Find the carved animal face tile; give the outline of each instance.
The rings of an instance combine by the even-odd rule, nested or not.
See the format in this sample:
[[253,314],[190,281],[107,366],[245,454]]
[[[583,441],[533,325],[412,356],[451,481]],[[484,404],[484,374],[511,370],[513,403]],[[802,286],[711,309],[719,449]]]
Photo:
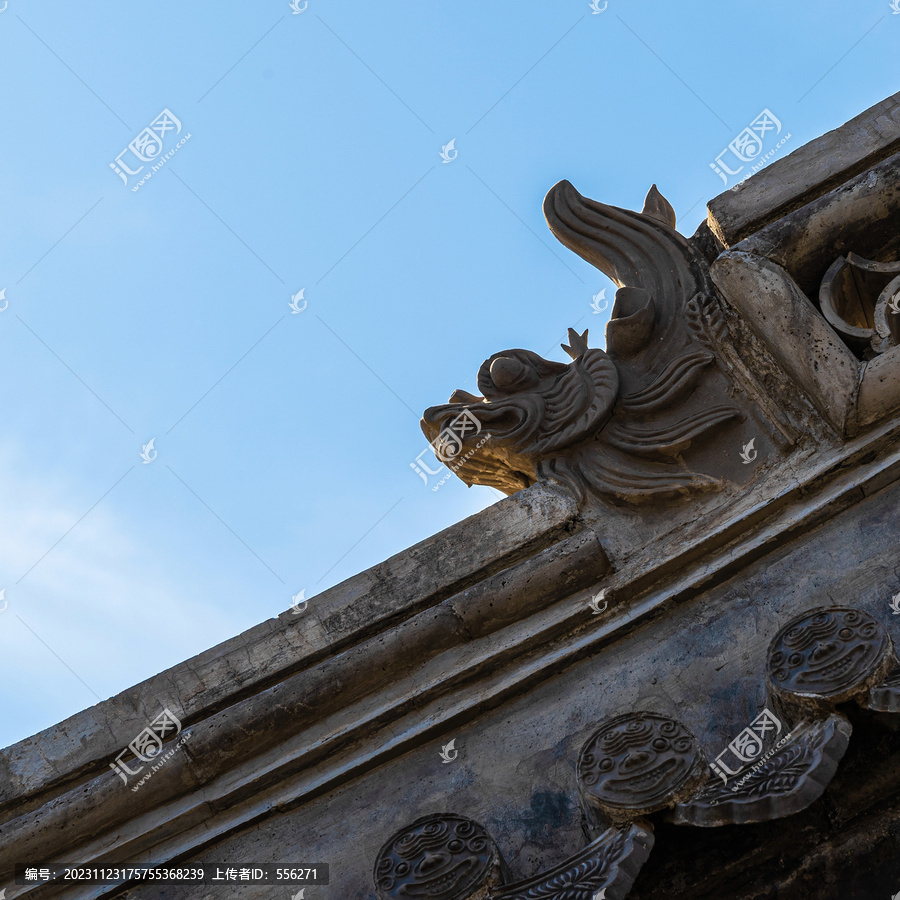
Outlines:
[[769,648],[768,667],[770,681],[777,692],[840,700],[867,686],[884,666],[891,651],[890,642],[884,629],[869,615],[858,610],[834,607],[816,609],[790,622],[777,633]]
[[378,897],[383,900],[467,900],[474,895],[481,896],[479,889],[500,885],[500,854],[493,840],[479,824],[464,817],[451,815],[434,815],[419,819],[396,834],[381,849],[375,865],[374,878]]
[[589,801],[599,808],[628,809],[637,812],[650,812],[672,804],[688,783],[694,780],[702,764],[702,756],[696,739],[681,723],[655,714],[639,712],[626,714],[605,721],[584,746],[578,762],[578,778],[582,791]]

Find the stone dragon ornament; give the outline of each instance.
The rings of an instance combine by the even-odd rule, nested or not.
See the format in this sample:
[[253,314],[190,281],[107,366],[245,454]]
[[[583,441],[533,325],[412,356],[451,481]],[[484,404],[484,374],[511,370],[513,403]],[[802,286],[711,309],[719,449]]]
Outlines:
[[587,329],[582,335],[569,328],[568,364],[546,360],[529,350],[513,349],[496,353],[483,363],[476,378],[481,397],[457,389],[448,404],[427,408],[420,425],[440,457],[465,483],[490,485],[510,494],[541,480],[561,485],[583,501],[588,492],[614,502],[631,504],[719,489],[732,468],[702,446],[746,416],[730,401],[731,381],[717,366],[715,348],[726,328],[703,257],[675,228],[675,213],[653,185],[641,213],[615,208],[584,198],[565,180],[550,190],[543,207],[550,229],[562,243],[611,277],[619,286],[606,334],[606,350],[589,347]]

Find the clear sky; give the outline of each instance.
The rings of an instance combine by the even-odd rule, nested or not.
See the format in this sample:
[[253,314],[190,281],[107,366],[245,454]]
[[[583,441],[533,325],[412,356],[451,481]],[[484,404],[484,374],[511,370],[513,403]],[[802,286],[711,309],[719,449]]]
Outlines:
[[691,235],[723,183],[708,165],[766,108],[780,120],[787,153],[900,89],[897,72],[900,20],[887,0],[756,2],[626,0],[543,2],[368,3],[314,0],[242,3],[126,4],[0,0],[2,255],[0,349],[0,746],[15,742],[287,609],[299,590],[308,598],[498,500],[498,492],[432,477],[426,486],[410,465],[427,446],[417,418],[460,386],[474,392],[477,367],[493,352],[517,346],[567,361],[559,346],[568,326],[587,327],[598,346],[609,314],[591,309],[592,296],[612,284],[552,239],[541,216],[542,196],[563,177],[594,199],[638,210],[653,181],[674,205],[682,232]]

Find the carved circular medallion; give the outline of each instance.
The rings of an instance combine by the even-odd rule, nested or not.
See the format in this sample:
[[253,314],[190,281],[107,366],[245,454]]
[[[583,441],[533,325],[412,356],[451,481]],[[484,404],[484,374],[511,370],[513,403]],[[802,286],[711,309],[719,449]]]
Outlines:
[[477,823],[462,816],[450,815],[431,815],[419,819],[392,836],[379,852],[374,871],[375,887],[380,900],[465,900],[479,888],[499,886],[500,882],[500,853],[490,835]]
[[633,810],[637,812],[651,812],[669,805],[689,782],[702,764],[702,755],[696,739],[683,725],[675,720],[647,712],[634,712],[605,720],[583,747],[578,762],[577,777],[584,794],[598,806]]
[[778,632],[770,644],[768,655],[768,671],[772,686],[780,692],[825,698],[834,700],[868,686],[867,682],[884,666],[892,650],[886,633],[876,620],[866,613],[855,609],[834,607],[815,609],[791,621]]

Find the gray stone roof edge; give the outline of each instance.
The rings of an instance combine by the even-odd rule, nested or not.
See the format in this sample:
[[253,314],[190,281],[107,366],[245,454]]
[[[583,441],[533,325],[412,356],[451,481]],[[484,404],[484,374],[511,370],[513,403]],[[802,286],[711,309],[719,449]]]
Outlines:
[[537,484],[480,511],[310,599],[306,611],[296,616],[292,609],[251,628],[58,723],[0,750],[0,823],[5,805],[41,795],[49,788],[87,777],[97,764],[121,750],[166,707],[184,723],[208,716],[285,677],[370,636],[559,540],[572,529],[577,510],[574,500]]
[[900,150],[900,91],[877,103],[855,117],[772,162],[733,189],[726,190],[708,202],[708,225],[718,240],[726,247],[730,247],[779,218],[807,204]]

